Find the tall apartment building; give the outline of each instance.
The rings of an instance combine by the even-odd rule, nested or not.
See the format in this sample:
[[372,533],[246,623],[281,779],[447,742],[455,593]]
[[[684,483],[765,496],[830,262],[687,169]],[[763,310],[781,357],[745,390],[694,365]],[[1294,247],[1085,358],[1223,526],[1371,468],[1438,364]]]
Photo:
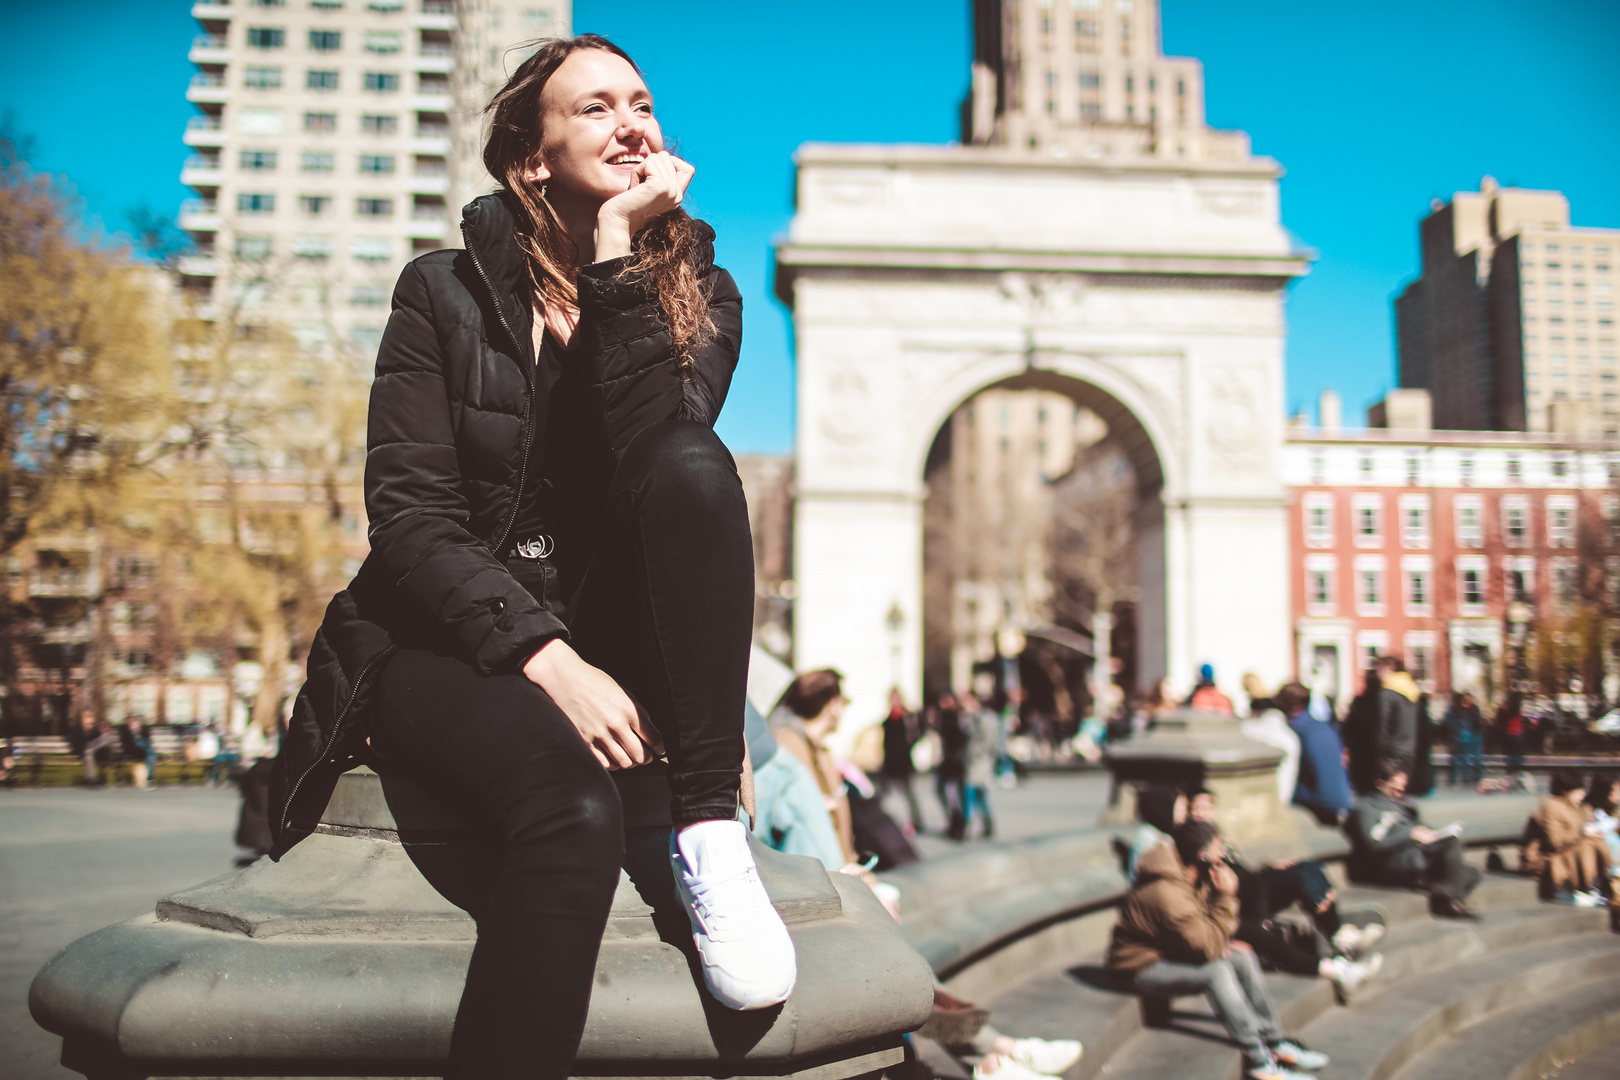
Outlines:
[[524,42],[571,32],[569,0],[203,0],[191,8],[202,30],[188,53],[197,68],[186,95],[198,108],[183,137],[193,151],[181,179],[197,193],[182,209],[180,224],[192,235],[196,251],[182,262],[183,283],[195,299],[230,305],[245,322],[284,323],[306,347],[344,343],[368,360],[382,331],[393,281],[406,260],[425,251],[459,245],[459,208],[490,186],[480,161],[483,125],[478,111],[512,68],[529,54]]
[[974,0],[975,50],[970,98],[964,105],[963,142],[1044,150],[1057,157],[1096,159],[1243,160],[1249,158],[1249,139],[1242,131],[1214,131],[1205,126],[1202,63],[1194,59],[1162,55],[1158,0]]
[[1479,192],[1457,192],[1449,204],[1437,201],[1420,226],[1422,276],[1404,289],[1395,304],[1400,385],[1432,392],[1436,428],[1555,432],[1586,438],[1620,436],[1620,369],[1617,365],[1614,317],[1616,255],[1620,255],[1620,230],[1571,226],[1568,202],[1560,192],[1502,188],[1486,176]]

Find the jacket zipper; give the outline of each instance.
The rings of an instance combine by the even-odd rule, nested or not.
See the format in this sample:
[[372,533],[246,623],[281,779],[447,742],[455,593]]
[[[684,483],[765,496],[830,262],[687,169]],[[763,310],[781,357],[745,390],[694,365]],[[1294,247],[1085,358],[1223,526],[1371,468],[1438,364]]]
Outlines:
[[[491,549],[498,553],[508,538],[519,514],[526,476],[527,461],[531,450],[533,434],[532,417],[535,389],[532,365],[524,371],[529,394],[523,418],[524,437],[518,477],[510,514],[501,532],[491,545]],[[461,225],[465,247],[478,274],[489,293],[499,321],[520,356],[527,357],[527,351],[508,321],[500,297],[486,271],[471,240],[467,224],[464,220]]]
[[331,734],[317,759],[303,772],[290,790],[284,803],[279,833],[284,834],[289,824],[291,806],[304,781],[323,763],[331,752],[343,728],[343,724],[356,701],[371,670],[377,665],[397,651],[398,646],[390,645],[363,666],[354,682],[350,695],[334,724]]

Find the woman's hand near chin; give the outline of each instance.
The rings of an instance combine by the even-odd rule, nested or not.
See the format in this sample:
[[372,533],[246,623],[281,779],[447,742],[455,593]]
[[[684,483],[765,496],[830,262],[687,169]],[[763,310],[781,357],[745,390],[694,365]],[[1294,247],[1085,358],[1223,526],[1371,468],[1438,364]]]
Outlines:
[[630,254],[632,237],[652,219],[679,207],[696,168],[664,150],[647,157],[637,168],[628,189],[604,203],[598,213],[594,259],[598,262]]
[[533,655],[524,666],[523,675],[546,691],[564,712],[605,769],[614,771],[646,764],[663,751],[661,736],[625,691],[608,674],[583,660],[564,640],[554,638]]

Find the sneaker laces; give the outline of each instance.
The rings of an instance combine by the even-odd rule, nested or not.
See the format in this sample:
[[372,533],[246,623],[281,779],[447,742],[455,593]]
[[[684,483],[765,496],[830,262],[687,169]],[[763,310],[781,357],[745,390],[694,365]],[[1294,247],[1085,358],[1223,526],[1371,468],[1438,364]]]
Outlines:
[[[746,865],[728,874],[703,875],[683,874],[693,909],[704,929],[705,935],[712,940],[722,941],[751,936],[760,931],[759,921],[760,915],[757,904],[745,902],[723,902],[741,900],[745,892],[750,900],[755,899],[762,888],[755,865]],[[728,890],[737,890],[728,895]]]

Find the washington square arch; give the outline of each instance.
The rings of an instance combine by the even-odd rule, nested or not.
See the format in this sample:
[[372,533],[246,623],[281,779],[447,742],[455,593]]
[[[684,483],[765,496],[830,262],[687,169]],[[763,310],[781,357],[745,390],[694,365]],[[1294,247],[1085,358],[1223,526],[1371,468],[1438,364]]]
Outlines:
[[1051,7],[1032,0],[976,3],[975,61],[963,146],[804,145],[798,153],[796,216],[776,255],[777,293],[793,312],[797,366],[794,661],[799,670],[829,665],[842,670],[857,723],[880,716],[892,682],[913,702],[922,694],[922,538],[925,459],[938,430],[962,402],[991,386],[1057,390],[1095,412],[1124,446],[1140,486],[1137,528],[1141,558],[1136,650],[1140,685],[1164,676],[1185,688],[1201,663],[1214,664],[1224,683],[1251,669],[1272,686],[1292,675],[1283,452],[1285,290],[1309,265],[1279,221],[1278,163],[1250,154],[1247,136],[1204,126],[1201,64],[1160,55],[1156,2],[1102,3],[1090,25],[1095,41],[1050,30]]

